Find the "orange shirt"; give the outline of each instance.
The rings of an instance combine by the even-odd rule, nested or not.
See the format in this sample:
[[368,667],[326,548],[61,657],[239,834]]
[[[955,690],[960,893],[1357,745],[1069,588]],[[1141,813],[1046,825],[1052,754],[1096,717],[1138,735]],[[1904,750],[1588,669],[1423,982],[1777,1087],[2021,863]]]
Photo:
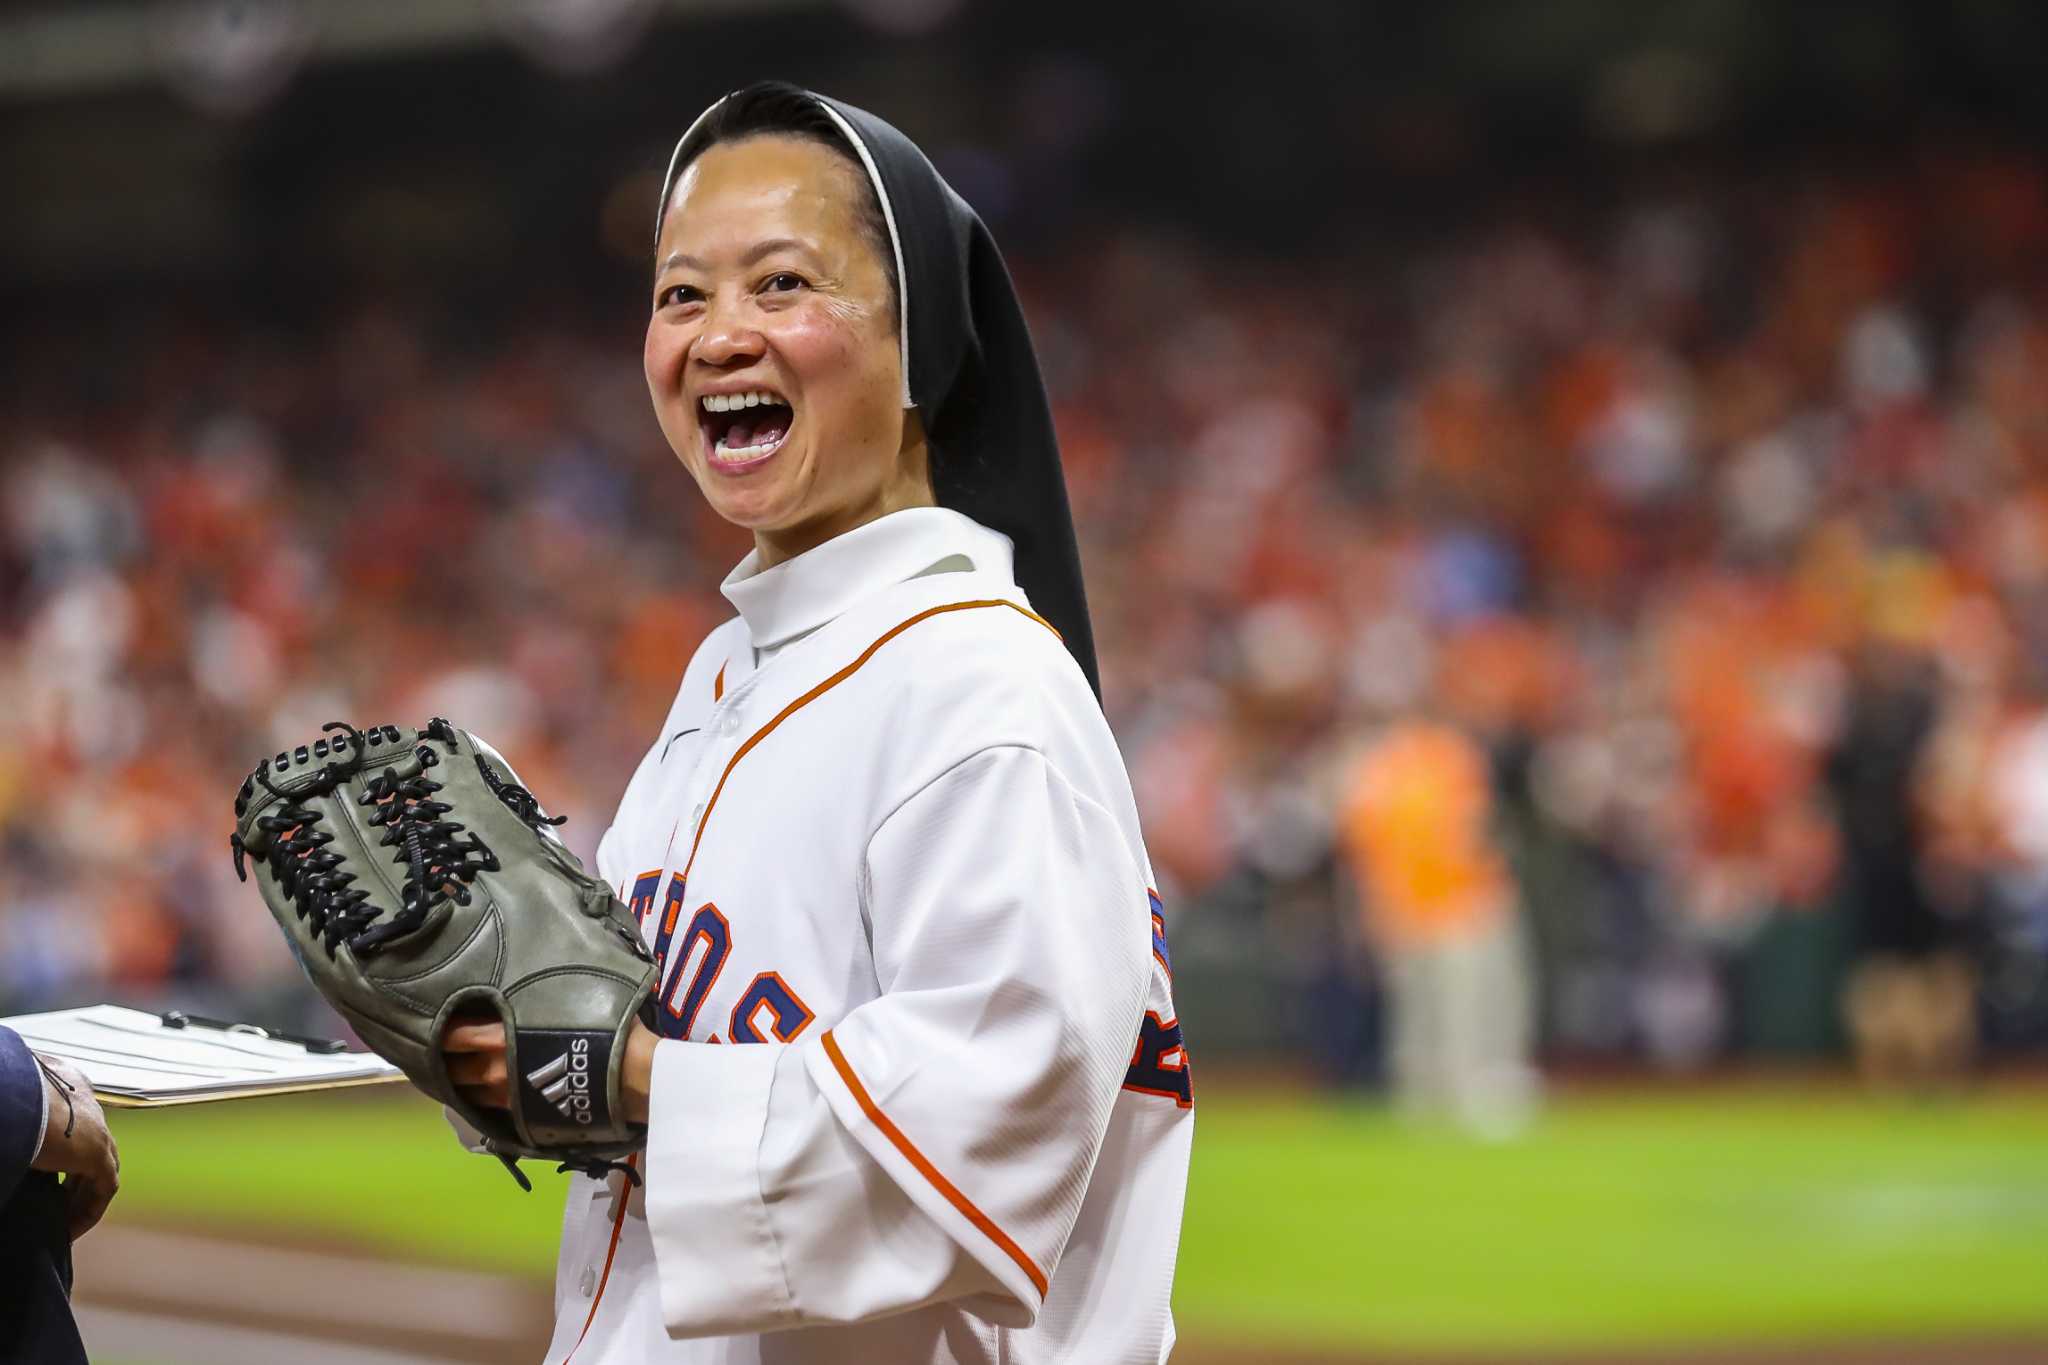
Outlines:
[[1486,755],[1477,743],[1453,727],[1417,720],[1395,724],[1369,748],[1352,771],[1341,817],[1341,837],[1366,896],[1368,927],[1383,940],[1398,945],[1438,942],[1482,928],[1507,910],[1511,893],[1509,875],[1488,831],[1493,799]]

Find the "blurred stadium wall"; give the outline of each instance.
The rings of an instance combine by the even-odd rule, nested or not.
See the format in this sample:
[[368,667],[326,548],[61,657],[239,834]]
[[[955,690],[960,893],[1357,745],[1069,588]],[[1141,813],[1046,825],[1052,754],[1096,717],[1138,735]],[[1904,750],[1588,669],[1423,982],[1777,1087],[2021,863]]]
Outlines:
[[[1243,4],[1001,6],[972,0],[166,4],[92,0],[0,12],[0,1013],[110,998],[320,1023],[275,933],[228,872],[226,795],[250,760],[334,718],[456,716],[505,747],[591,850],[696,638],[725,613],[714,584],[745,546],[705,514],[653,425],[637,367],[652,198],[669,140],[712,95],[761,75],[787,76],[881,110],[921,141],[1007,245],[1052,382],[1103,648],[1107,703],[1132,768],[1165,895],[1185,1019],[1200,1057],[1289,1055],[1346,1084],[1385,1076],[1395,966],[1421,934],[1505,931],[1546,1061],[1696,1069],[1735,1059],[1859,1057],[1877,1076],[1923,1081],[2048,1045],[2048,81],[2048,10],[2029,3]],[[1478,763],[1387,761],[1421,725]]]

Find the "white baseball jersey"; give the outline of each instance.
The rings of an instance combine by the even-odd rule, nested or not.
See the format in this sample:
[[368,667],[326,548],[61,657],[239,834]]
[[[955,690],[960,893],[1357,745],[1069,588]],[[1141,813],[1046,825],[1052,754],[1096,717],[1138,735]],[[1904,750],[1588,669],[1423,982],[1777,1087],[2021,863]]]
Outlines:
[[580,1176],[570,1183],[556,1291],[557,1325],[548,1360],[583,1365],[917,1362],[1161,1362],[1174,1342],[1169,1303],[1192,1133],[1191,1080],[1173,1003],[1163,922],[1126,773],[1108,727],[1076,663],[1015,586],[1009,539],[947,509],[898,511],[766,571],[750,555],[723,585],[741,614],[705,639],[599,850],[598,869],[637,914],[661,967],[645,1190]]

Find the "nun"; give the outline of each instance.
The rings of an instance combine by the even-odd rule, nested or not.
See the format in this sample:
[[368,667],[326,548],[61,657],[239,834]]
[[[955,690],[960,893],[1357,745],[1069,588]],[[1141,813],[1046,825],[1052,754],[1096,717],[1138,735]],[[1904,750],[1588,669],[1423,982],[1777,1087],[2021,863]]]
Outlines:
[[[1017,298],[990,232],[907,137],[869,112],[781,83],[729,93],[692,124],[673,153],[660,202],[643,366],[661,431],[712,510],[753,534],[754,548],[721,584],[736,615],[701,642],[601,844],[597,868],[635,912],[660,965],[654,1029],[638,1029],[622,1059],[629,1114],[648,1128],[630,1173],[569,1180],[551,1363],[1161,1362],[1175,1340],[1169,1307],[1192,1130],[1192,1080],[1173,1002],[1164,922],[1126,771],[1102,712],[1085,593],[1049,407]],[[460,1024],[448,1036],[451,1073],[481,1102],[504,1103],[507,1080],[498,1025]]]

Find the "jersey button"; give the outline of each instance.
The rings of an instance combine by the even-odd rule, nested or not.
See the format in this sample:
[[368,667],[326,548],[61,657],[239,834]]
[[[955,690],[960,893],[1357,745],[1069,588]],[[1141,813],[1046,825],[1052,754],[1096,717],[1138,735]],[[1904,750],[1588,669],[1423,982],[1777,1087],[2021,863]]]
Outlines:
[[579,1284],[579,1289],[581,1296],[587,1298],[593,1295],[595,1288],[596,1276],[594,1267],[587,1265],[583,1269]]
[[719,723],[722,733],[729,735],[736,733],[740,726],[740,718],[737,708],[726,712]]

